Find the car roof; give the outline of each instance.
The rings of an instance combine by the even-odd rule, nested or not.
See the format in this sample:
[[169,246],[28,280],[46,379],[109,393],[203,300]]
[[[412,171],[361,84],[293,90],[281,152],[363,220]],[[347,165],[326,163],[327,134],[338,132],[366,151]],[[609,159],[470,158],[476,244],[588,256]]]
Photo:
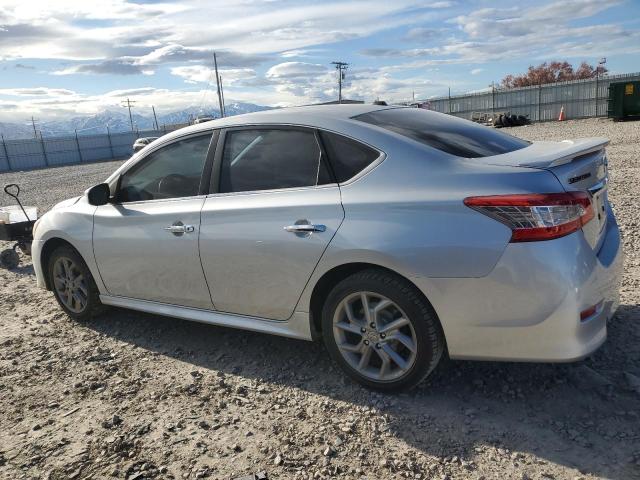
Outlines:
[[167,134],[167,140],[177,136],[209,130],[213,128],[221,128],[234,126],[264,124],[285,124],[304,125],[314,127],[323,127],[334,122],[343,122],[348,121],[355,116],[375,111],[396,108],[408,108],[406,107],[373,105],[369,104],[336,104],[334,105],[315,105],[283,108],[279,108],[231,116],[217,119],[183,128]]

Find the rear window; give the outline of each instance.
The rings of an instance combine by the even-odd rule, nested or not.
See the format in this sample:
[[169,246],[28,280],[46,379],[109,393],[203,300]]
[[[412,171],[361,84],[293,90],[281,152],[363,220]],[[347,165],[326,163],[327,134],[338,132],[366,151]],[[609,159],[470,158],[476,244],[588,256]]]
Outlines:
[[367,146],[343,136],[321,130],[320,134],[331,164],[333,168],[336,178],[339,183],[345,182],[359,173],[380,157],[379,152]]
[[397,108],[375,111],[354,117],[354,119],[378,126],[402,135],[449,154],[467,158],[477,158],[503,154],[524,148],[529,145],[527,141],[514,137],[503,132],[452,116],[415,108]]

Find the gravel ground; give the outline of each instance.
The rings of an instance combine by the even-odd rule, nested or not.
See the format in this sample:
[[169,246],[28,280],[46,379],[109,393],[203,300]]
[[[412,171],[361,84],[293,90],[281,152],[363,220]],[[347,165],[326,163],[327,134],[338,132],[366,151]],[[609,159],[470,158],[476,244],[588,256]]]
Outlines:
[[[113,309],[107,316],[78,325],[60,312],[51,293],[37,290],[28,257],[17,270],[0,272],[0,478],[32,478],[69,479],[92,478],[205,478],[228,479],[265,471],[269,478],[518,479],[640,478],[640,287],[639,234],[640,123],[587,120],[512,128],[510,132],[528,139],[559,139],[590,136],[610,137],[611,197],[624,233],[626,260],[621,309],[610,325],[609,341],[592,357],[579,363],[558,365],[481,362],[449,362],[417,389],[402,395],[377,395],[350,382],[332,365],[321,345]],[[117,162],[0,175],[0,185],[18,180],[23,187],[25,201],[45,209],[105,178]]]

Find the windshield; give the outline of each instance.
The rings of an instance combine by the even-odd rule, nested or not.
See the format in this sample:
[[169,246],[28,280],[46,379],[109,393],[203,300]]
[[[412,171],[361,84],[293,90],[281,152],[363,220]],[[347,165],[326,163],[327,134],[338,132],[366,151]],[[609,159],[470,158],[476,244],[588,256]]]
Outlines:
[[416,108],[394,108],[371,112],[353,117],[353,118],[397,133],[449,154],[467,158],[478,158],[508,153],[528,146],[529,142],[512,136],[492,128],[487,127],[449,115],[432,112]]

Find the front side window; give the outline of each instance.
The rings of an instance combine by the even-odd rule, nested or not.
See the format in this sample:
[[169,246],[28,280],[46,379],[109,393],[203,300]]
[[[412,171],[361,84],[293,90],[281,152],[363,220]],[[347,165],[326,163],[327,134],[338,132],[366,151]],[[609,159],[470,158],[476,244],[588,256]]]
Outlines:
[[375,111],[360,115],[353,118],[397,133],[439,150],[456,156],[468,158],[477,158],[508,153],[528,146],[529,142],[517,138],[489,127],[485,127],[453,116],[412,108],[395,108]]
[[203,170],[211,137],[211,133],[204,135],[180,140],[157,150],[150,154],[122,175],[117,198],[118,202],[126,202],[176,198],[194,196],[198,195]]
[[220,177],[220,192],[241,192],[315,186],[332,182],[314,132],[309,130],[266,129],[246,129],[226,132]]

